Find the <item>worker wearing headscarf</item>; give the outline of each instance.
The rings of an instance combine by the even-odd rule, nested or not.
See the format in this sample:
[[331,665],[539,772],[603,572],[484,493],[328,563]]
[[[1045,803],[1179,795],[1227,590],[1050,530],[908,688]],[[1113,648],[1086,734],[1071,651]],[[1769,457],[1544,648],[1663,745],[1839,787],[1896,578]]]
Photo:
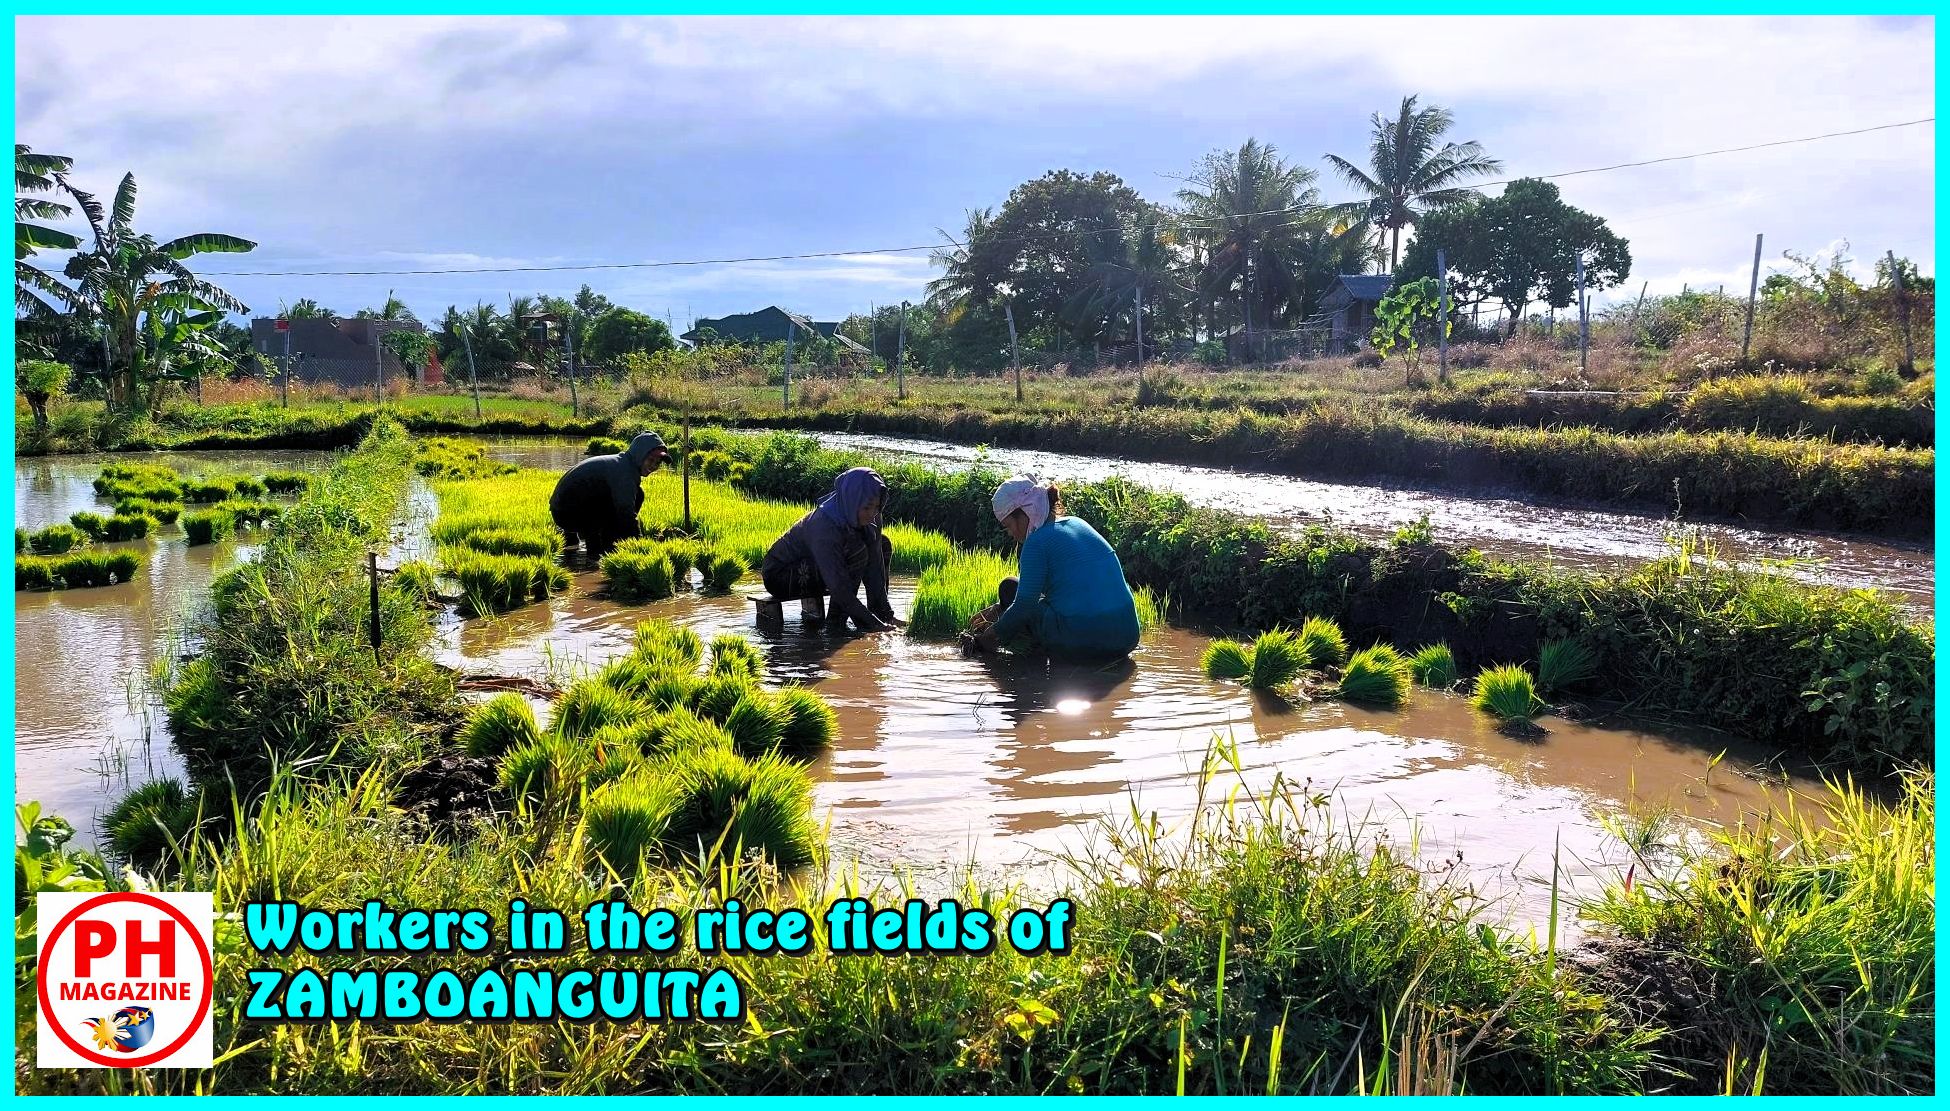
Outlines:
[[[759,569],[767,592],[780,601],[819,596],[829,596],[835,618],[849,620],[862,631],[877,632],[897,627],[888,594],[888,568],[891,561],[891,544],[881,531],[880,516],[888,486],[874,470],[859,466],[837,476],[833,490],[773,544]],[[865,586],[865,605],[859,598],[861,586]]]
[[969,635],[977,648],[992,649],[1002,643],[1017,642],[1045,655],[1087,659],[1124,657],[1139,644],[1139,627],[1135,601],[1113,549],[1096,530],[1080,518],[1063,515],[1058,489],[1019,475],[1002,484],[992,498],[992,511],[1011,539],[1020,544],[1019,577],[1005,578],[998,587],[998,604],[977,617]]
[[638,535],[638,515],[643,502],[641,480],[669,458],[662,436],[648,430],[637,435],[623,453],[588,457],[561,476],[549,498],[552,518],[565,535],[565,549],[573,549],[580,540],[586,541],[590,555],[598,556],[609,550],[617,541]]

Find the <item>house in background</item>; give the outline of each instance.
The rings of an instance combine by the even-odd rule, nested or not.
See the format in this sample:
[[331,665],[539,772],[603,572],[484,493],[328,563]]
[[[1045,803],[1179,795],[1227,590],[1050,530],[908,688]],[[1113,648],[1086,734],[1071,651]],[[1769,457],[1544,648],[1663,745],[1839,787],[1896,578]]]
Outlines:
[[799,340],[814,334],[836,341],[845,356],[870,356],[867,348],[839,333],[839,322],[817,322],[801,315],[788,313],[774,305],[754,312],[718,318],[699,318],[694,322],[693,329],[678,337],[694,346],[700,344],[700,338],[708,329],[719,343],[753,343],[784,342],[789,333]]
[[1342,274],[1320,301],[1320,312],[1331,316],[1331,329],[1328,349],[1329,353],[1347,353],[1365,346],[1374,327],[1376,307],[1392,288],[1392,275],[1352,275]]
[[[293,358],[293,380],[310,383],[326,383],[349,387],[372,387],[377,373],[386,381],[407,380],[417,385],[429,384],[430,366],[407,367],[390,348],[378,345],[375,368],[375,342],[388,331],[406,330],[424,333],[425,327],[416,321],[380,321],[364,318],[303,318],[289,320],[289,351]],[[277,368],[286,350],[286,333],[279,331],[275,318],[261,317],[251,320],[251,347],[270,367]]]

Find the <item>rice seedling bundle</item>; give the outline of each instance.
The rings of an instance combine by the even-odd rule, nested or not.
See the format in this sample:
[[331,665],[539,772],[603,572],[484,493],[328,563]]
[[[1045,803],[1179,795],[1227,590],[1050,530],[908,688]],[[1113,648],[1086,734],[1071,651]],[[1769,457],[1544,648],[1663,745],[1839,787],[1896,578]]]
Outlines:
[[231,499],[238,495],[237,480],[233,478],[206,478],[184,480],[182,487],[182,500],[194,504],[211,504]]
[[495,757],[538,740],[541,732],[532,709],[526,700],[514,693],[500,693],[475,707],[457,734],[456,741],[471,755],[479,757]]
[[675,584],[680,590],[688,587],[691,573],[706,550],[703,545],[694,541],[679,539],[674,539],[663,542],[663,553],[669,559]]
[[653,544],[610,551],[601,558],[600,567],[613,597],[626,602],[647,602],[670,597],[675,591],[675,575],[670,560],[661,546]]
[[476,530],[464,535],[458,542],[464,546],[488,554],[553,558],[561,552],[562,535],[554,529],[520,529],[504,527],[490,527]]
[[16,557],[16,590],[45,590],[99,587],[132,581],[141,564],[133,552],[78,551],[56,556],[40,556],[24,555]]
[[633,766],[628,773],[601,787],[590,796],[582,817],[588,846],[602,864],[618,876],[632,876],[648,858],[661,852],[662,835],[672,808],[657,780],[644,772],[640,766]]
[[686,707],[678,706],[653,716],[649,721],[649,739],[645,754],[668,756],[691,751],[720,750],[730,752],[736,747],[731,733],[719,722],[707,719]]
[[827,749],[837,735],[838,725],[837,715],[829,705],[813,691],[801,687],[787,686],[771,695],[787,716],[777,749],[784,756],[800,759],[811,759]]
[[555,705],[549,728],[552,734],[579,740],[587,738],[607,726],[629,723],[643,714],[643,707],[625,694],[597,680],[585,679],[571,685]]
[[699,564],[706,586],[712,590],[722,592],[727,591],[748,572],[748,564],[738,556],[723,552],[712,552],[700,557]]
[[240,498],[255,499],[264,497],[268,491],[267,485],[259,479],[249,476],[238,476],[231,480],[234,495]]
[[689,705],[701,718],[722,723],[738,702],[749,693],[758,689],[756,681],[747,674],[712,674],[693,689]]
[[1580,641],[1565,639],[1547,641],[1540,649],[1537,673],[1537,686],[1546,693],[1558,693],[1597,675],[1598,661],[1597,654]]
[[732,736],[735,748],[742,756],[757,757],[778,750],[791,719],[790,712],[764,691],[753,691],[736,703],[723,722],[724,730]]
[[156,464],[124,463],[113,463],[105,466],[93,484],[96,493],[112,500],[133,497],[155,501],[174,502],[182,499],[182,478],[171,468]]
[[414,600],[424,604],[432,602],[436,596],[436,572],[432,565],[418,561],[409,561],[399,564],[390,579],[394,588]]
[[642,752],[631,740],[625,730],[613,729],[600,732],[594,740],[594,755],[590,766],[584,777],[584,788],[594,791],[646,767],[648,762]]
[[593,764],[593,749],[576,739],[550,733],[510,749],[503,756],[499,766],[500,781],[505,788],[520,799],[531,804],[562,797],[578,786]]
[[1375,645],[1355,653],[1346,661],[1336,693],[1338,697],[1348,702],[1393,708],[1402,705],[1407,700],[1412,683],[1410,663],[1389,645]]
[[703,641],[694,630],[668,621],[646,621],[636,628],[633,638],[635,651],[657,655],[666,655],[684,661],[687,668],[694,668],[702,661],[704,653]]
[[21,554],[27,550],[30,534],[28,530],[17,526],[15,530],[16,548],[16,554]]
[[1421,648],[1408,661],[1411,675],[1416,682],[1424,686],[1439,689],[1453,688],[1459,677],[1455,659],[1451,650],[1446,644],[1439,643]]
[[1519,665],[1510,664],[1483,669],[1475,679],[1472,705],[1506,722],[1529,721],[1542,705],[1536,694],[1534,681],[1529,672]]
[[1209,678],[1220,680],[1235,680],[1244,678],[1252,672],[1252,660],[1250,649],[1230,639],[1221,639],[1213,642],[1202,656],[1202,668]]
[[930,639],[947,639],[959,634],[977,613],[997,602],[997,587],[1003,579],[1015,574],[1016,563],[989,552],[958,553],[947,561],[922,572],[913,600],[908,627],[910,635]]
[[157,524],[156,519],[145,514],[123,514],[119,512],[107,520],[105,531],[105,539],[111,541],[122,541],[146,538],[154,532]]
[[302,494],[310,489],[315,480],[313,476],[304,472],[288,471],[279,471],[266,474],[262,480],[265,489],[268,493],[281,495]]
[[95,541],[103,541],[106,537],[108,526],[108,518],[101,514],[88,511],[80,511],[71,515],[70,520],[71,525]]
[[235,518],[227,511],[218,509],[192,512],[181,517],[181,525],[188,544],[193,546],[213,543],[231,537],[235,528]]
[[1347,657],[1347,646],[1344,634],[1336,622],[1326,618],[1308,617],[1295,636],[1305,652],[1308,665],[1318,667],[1337,665]]
[[1263,633],[1255,640],[1250,653],[1250,669],[1246,677],[1248,685],[1255,689],[1270,690],[1293,682],[1309,665],[1311,657],[1305,643],[1289,630],[1275,629]]
[[486,446],[476,441],[447,437],[431,437],[416,442],[415,470],[422,475],[438,481],[452,481],[494,477],[513,473],[519,469],[512,464],[490,461],[486,458]]
[[159,501],[138,497],[124,497],[115,503],[114,510],[117,515],[144,515],[152,517],[160,524],[170,524],[176,522],[182,511],[181,505],[173,501]]
[[439,549],[440,562],[445,573],[457,580],[461,587],[464,611],[471,616],[513,609],[566,589],[571,584],[568,572],[551,560],[532,557],[492,555],[463,548]]
[[46,555],[61,554],[85,545],[90,538],[89,534],[70,524],[53,524],[26,535],[26,545],[35,554]]
[[55,589],[56,585],[53,572],[53,562],[52,558],[27,555],[16,555],[16,591]]
[[764,653],[748,639],[738,634],[726,633],[713,638],[710,643],[711,661],[711,674],[717,675],[745,676],[755,680],[761,675],[765,661]]
[[658,792],[666,806],[660,840],[668,851],[708,858],[736,859],[755,852],[788,870],[814,863],[819,832],[810,815],[812,784],[803,769],[774,754],[749,760],[722,749],[682,751],[656,766]]

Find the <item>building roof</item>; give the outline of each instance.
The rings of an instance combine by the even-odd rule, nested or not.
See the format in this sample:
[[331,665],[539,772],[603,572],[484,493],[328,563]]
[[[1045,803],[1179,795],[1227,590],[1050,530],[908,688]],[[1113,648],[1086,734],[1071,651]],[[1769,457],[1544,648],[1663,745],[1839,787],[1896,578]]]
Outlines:
[[721,340],[736,342],[780,342],[786,339],[788,330],[795,327],[802,333],[815,333],[834,340],[851,353],[868,354],[867,348],[838,333],[839,322],[816,322],[805,316],[788,312],[773,305],[750,313],[736,314],[721,318],[701,318],[695,321],[694,327],[679,338],[694,344],[705,329],[712,329]]
[[1342,274],[1322,299],[1322,308],[1330,309],[1355,301],[1377,303],[1391,290],[1393,282],[1393,275],[1356,275]]

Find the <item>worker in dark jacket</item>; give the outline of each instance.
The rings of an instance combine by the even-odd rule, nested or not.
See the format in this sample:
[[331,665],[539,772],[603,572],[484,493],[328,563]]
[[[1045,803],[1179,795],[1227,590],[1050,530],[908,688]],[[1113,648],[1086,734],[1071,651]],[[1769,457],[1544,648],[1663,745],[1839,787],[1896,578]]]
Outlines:
[[627,449],[620,454],[593,456],[578,463],[559,479],[549,500],[552,517],[565,536],[565,550],[575,548],[579,539],[586,542],[591,556],[604,555],[617,541],[638,535],[638,514],[644,500],[640,481],[666,461],[669,454],[662,438],[656,432],[643,432],[634,437]]
[[[898,627],[888,596],[888,570],[891,560],[891,545],[880,529],[880,514],[888,487],[872,469],[861,467],[848,470],[837,477],[833,491],[773,544],[760,567],[765,590],[781,601],[824,595],[830,597],[833,615],[841,621],[850,620],[863,632],[880,632]],[[864,606],[858,597],[861,585],[867,588]]]

